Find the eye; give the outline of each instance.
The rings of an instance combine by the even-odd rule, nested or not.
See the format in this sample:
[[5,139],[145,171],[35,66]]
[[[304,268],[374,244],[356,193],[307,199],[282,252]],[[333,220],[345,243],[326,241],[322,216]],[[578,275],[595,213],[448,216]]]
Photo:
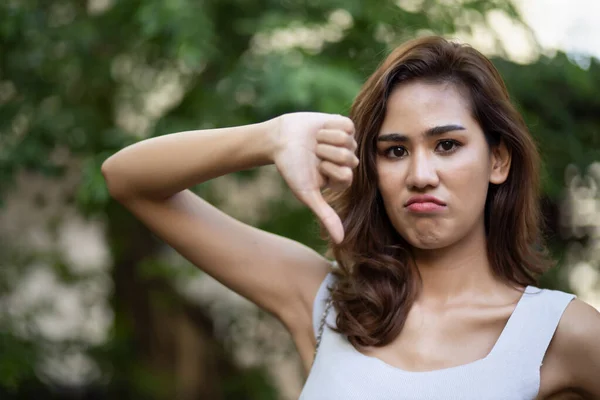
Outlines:
[[401,146],[393,146],[384,151],[385,156],[389,158],[401,158],[406,156],[407,152],[405,148]]
[[443,140],[438,143],[436,150],[438,150],[443,153],[450,153],[456,151],[457,149],[460,145],[459,143],[453,140]]

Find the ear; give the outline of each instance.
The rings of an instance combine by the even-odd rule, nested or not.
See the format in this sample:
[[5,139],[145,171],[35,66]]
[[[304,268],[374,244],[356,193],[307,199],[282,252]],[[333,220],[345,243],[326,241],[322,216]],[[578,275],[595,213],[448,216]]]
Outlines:
[[490,176],[489,180],[491,183],[499,185],[505,182],[510,171],[511,161],[511,154],[502,139],[499,144],[491,148],[490,155]]

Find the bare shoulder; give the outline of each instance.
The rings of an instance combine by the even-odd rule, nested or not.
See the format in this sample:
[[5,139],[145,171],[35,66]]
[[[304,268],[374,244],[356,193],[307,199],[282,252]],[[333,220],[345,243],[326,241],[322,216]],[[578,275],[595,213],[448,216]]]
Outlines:
[[587,303],[575,298],[567,307],[559,324],[555,336],[556,344],[565,350],[572,350],[581,348],[581,346],[586,344],[591,346],[600,344],[600,312]]
[[556,331],[552,345],[553,352],[560,364],[560,369],[568,378],[570,387],[595,399],[600,397],[600,349],[600,313],[592,306],[578,299],[574,299],[566,309]]

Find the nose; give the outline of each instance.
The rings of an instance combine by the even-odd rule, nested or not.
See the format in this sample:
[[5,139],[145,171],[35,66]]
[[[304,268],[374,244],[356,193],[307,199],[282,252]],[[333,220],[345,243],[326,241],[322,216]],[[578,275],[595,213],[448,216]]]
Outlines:
[[427,154],[427,152],[421,151],[413,153],[409,163],[409,169],[406,180],[408,188],[414,190],[422,190],[428,187],[436,187],[439,183],[439,178],[436,166],[431,154]]

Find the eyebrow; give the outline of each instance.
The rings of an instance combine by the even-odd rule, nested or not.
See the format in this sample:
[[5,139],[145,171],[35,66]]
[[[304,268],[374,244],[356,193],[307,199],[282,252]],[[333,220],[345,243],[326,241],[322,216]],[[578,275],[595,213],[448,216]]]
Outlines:
[[[437,126],[426,130],[424,133],[425,136],[429,138],[438,136],[449,132],[463,130],[467,130],[463,126],[455,124],[451,124],[449,125]],[[390,133],[378,136],[377,141],[380,142],[406,142],[411,141],[407,135],[399,133]]]

